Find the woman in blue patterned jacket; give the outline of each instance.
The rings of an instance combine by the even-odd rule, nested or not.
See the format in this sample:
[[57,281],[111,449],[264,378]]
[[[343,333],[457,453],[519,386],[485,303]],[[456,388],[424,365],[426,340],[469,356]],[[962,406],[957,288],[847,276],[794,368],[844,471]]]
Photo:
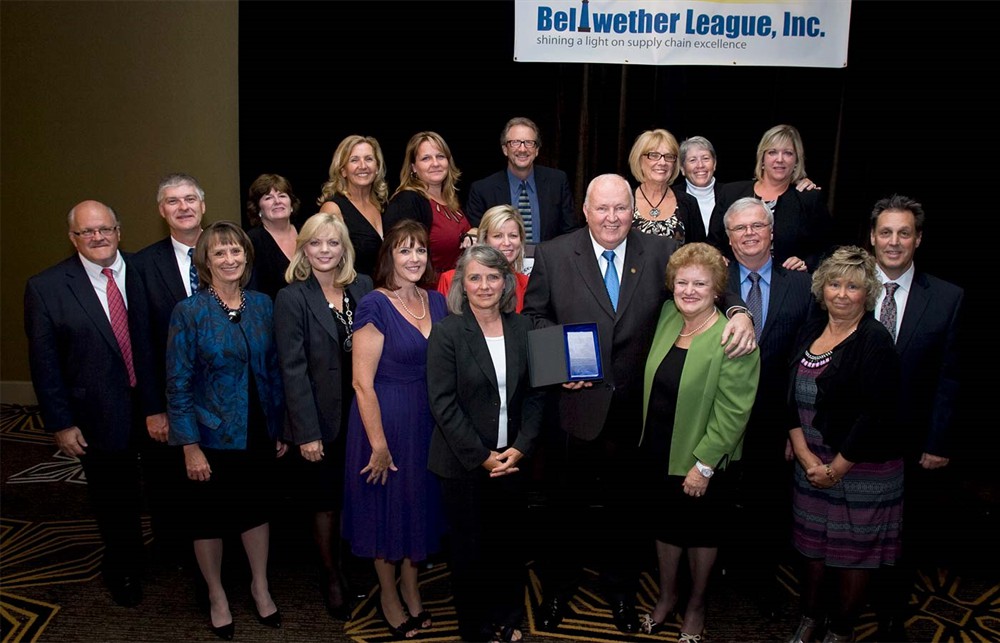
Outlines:
[[188,502],[195,555],[209,591],[211,626],[216,635],[229,641],[234,635],[233,619],[221,580],[223,537],[229,533],[239,533],[248,557],[252,573],[251,590],[260,623],[272,627],[281,627],[281,616],[269,592],[267,577],[270,502],[273,486],[270,478],[276,456],[284,455],[285,447],[279,440],[284,415],[282,388],[273,336],[271,300],[263,294],[245,290],[254,251],[247,234],[231,222],[221,221],[208,226],[200,236],[193,258],[201,283],[197,293],[175,306],[171,319],[167,350],[167,393],[171,444],[183,446],[189,486]]

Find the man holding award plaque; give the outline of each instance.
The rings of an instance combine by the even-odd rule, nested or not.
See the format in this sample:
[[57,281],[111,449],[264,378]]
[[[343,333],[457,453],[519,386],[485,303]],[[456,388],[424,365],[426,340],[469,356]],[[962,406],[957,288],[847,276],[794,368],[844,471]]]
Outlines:
[[[600,590],[608,602],[617,628],[627,634],[639,632],[635,604],[640,569],[648,549],[641,516],[643,489],[636,482],[637,449],[642,426],[643,371],[660,311],[669,294],[665,286],[665,266],[677,245],[674,240],[632,231],[633,193],[627,181],[619,175],[600,175],[589,184],[583,206],[587,227],[540,244],[535,250],[534,265],[525,296],[523,313],[531,318],[536,329],[564,324],[567,350],[567,381],[554,389],[548,434],[543,436],[548,528],[543,531],[546,539],[538,558],[544,598],[537,621],[542,630],[556,630],[568,610],[583,565],[595,565],[600,573]],[[749,353],[756,348],[752,321],[747,313],[730,321],[722,335],[730,358]],[[729,316],[746,310],[738,296],[727,292],[721,306]],[[587,329],[594,338],[595,351],[585,351]],[[573,377],[573,373],[597,372],[599,379]],[[589,357],[597,354],[596,370]]]

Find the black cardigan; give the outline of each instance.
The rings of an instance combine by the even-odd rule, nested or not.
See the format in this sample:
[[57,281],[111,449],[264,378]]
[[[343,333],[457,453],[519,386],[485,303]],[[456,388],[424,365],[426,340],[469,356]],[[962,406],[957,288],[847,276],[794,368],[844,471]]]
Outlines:
[[[824,442],[851,462],[881,462],[902,457],[904,441],[897,411],[900,386],[899,358],[890,335],[883,325],[869,311],[860,321],[857,330],[834,349],[830,362],[817,380],[816,414],[812,425],[822,434]],[[794,417],[789,418],[792,428],[800,426],[795,399],[795,377],[798,363],[813,341],[821,335],[828,321],[827,315],[808,322],[802,329],[790,368],[788,402]]]

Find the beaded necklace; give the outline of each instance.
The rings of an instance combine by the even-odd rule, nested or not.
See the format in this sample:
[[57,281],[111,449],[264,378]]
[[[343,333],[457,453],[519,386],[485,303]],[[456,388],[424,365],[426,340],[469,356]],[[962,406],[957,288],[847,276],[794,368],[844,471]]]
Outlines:
[[211,293],[216,301],[226,314],[230,322],[235,323],[239,323],[246,308],[246,299],[244,289],[240,288],[240,306],[236,309],[230,308],[222,299],[214,288],[210,286],[209,289]]

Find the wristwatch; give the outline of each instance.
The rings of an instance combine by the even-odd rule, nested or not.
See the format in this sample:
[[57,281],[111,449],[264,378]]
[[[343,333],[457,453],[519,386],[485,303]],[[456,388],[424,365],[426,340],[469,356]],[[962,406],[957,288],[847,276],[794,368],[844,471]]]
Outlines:
[[700,474],[706,478],[711,478],[714,474],[714,469],[704,464],[697,460],[695,466]]

